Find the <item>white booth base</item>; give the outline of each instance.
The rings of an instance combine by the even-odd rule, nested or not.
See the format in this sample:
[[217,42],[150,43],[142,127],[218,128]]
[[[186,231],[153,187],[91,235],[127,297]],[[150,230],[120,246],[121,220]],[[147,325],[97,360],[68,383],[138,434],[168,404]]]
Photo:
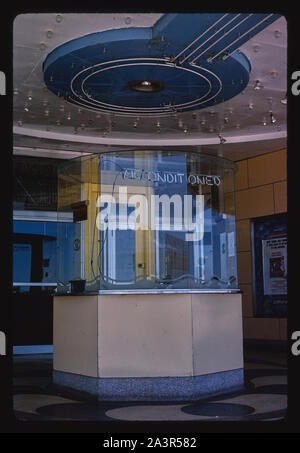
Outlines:
[[240,389],[244,386],[243,371],[242,317],[241,294],[187,293],[177,294],[124,294],[61,296],[54,297],[54,363],[53,380],[56,384],[94,394],[102,401],[173,401],[194,400]]

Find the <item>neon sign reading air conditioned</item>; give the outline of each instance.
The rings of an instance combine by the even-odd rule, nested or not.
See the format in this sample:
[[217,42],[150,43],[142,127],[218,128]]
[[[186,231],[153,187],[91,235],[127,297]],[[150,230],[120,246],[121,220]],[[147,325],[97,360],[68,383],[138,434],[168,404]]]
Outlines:
[[221,177],[216,175],[197,175],[191,174],[187,175],[183,173],[168,171],[153,171],[141,169],[131,168],[127,168],[122,171],[122,175],[123,179],[133,179],[144,180],[153,182],[175,184],[187,183],[193,185],[214,185],[219,186],[221,183]]

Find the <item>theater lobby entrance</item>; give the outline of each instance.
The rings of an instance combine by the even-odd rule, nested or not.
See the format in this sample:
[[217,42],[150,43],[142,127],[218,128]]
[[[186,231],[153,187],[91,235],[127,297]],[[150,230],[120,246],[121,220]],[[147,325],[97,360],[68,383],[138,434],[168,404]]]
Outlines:
[[12,248],[13,261],[12,314],[13,411],[17,420],[35,422],[45,421],[129,423],[258,421],[279,422],[287,416],[288,309],[287,272],[287,98],[286,94],[287,22],[281,14],[189,13],[121,13],[35,13],[18,15],[14,21],[13,197]]

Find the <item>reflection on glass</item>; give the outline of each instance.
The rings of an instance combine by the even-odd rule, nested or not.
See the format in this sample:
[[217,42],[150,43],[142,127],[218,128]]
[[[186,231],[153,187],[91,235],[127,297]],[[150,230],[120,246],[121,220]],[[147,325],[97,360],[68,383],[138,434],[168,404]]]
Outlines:
[[57,245],[56,241],[57,233],[57,226],[56,222],[26,221],[19,221],[15,220],[13,223],[13,283],[55,283],[57,279],[56,273],[57,271],[56,257]]
[[[70,281],[75,280],[85,280],[85,291],[147,289],[237,289],[234,201],[234,177],[235,165],[228,160],[198,153],[155,151],[127,151],[119,153],[107,153],[66,163],[61,166],[58,177],[59,183],[58,197],[59,211],[58,216],[69,215],[74,221],[59,223],[59,272],[60,288],[62,292],[70,291]],[[87,211],[80,220],[77,213],[74,218],[74,208],[81,201],[85,201]]]

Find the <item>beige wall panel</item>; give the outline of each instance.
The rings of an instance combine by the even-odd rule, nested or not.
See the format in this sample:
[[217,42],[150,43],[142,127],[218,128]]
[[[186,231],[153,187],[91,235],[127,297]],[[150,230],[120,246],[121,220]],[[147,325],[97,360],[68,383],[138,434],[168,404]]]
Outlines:
[[253,315],[253,306],[252,289],[252,285],[250,284],[239,284],[239,287],[242,292],[242,312],[244,317],[252,317]]
[[236,162],[237,166],[237,170],[235,174],[235,190],[240,190],[248,188],[248,163],[247,159],[242,161]]
[[248,160],[248,169],[249,187],[261,186],[267,184],[286,179],[286,150],[282,150],[275,152],[262,155]]
[[249,251],[251,250],[250,229],[250,221],[247,219],[243,220],[241,220],[236,222],[236,231],[237,247],[237,251],[241,252],[242,251]]
[[100,377],[144,377],[167,376],[188,376],[192,374],[191,296],[187,294],[159,294],[155,295],[145,294],[129,295],[98,295],[99,313],[99,363]]
[[244,336],[245,339],[250,339],[271,340],[280,340],[279,319],[267,318],[244,318],[243,322]]
[[273,184],[263,186],[254,188],[240,191],[236,192],[236,219],[238,220],[248,218],[270,215],[274,213]]
[[240,252],[238,253],[237,254],[237,260],[238,276],[238,280],[239,284],[250,283],[251,283],[252,279],[251,260],[251,252]]
[[54,299],[54,319],[53,328],[54,362],[53,366],[55,370],[63,371],[80,374],[88,376],[97,377],[97,351],[97,296],[56,296]]
[[282,181],[274,184],[274,195],[275,213],[279,213],[286,212],[287,210],[287,185],[286,181]]
[[199,375],[241,368],[243,367],[242,319],[241,294],[192,294],[193,329],[194,374]]

